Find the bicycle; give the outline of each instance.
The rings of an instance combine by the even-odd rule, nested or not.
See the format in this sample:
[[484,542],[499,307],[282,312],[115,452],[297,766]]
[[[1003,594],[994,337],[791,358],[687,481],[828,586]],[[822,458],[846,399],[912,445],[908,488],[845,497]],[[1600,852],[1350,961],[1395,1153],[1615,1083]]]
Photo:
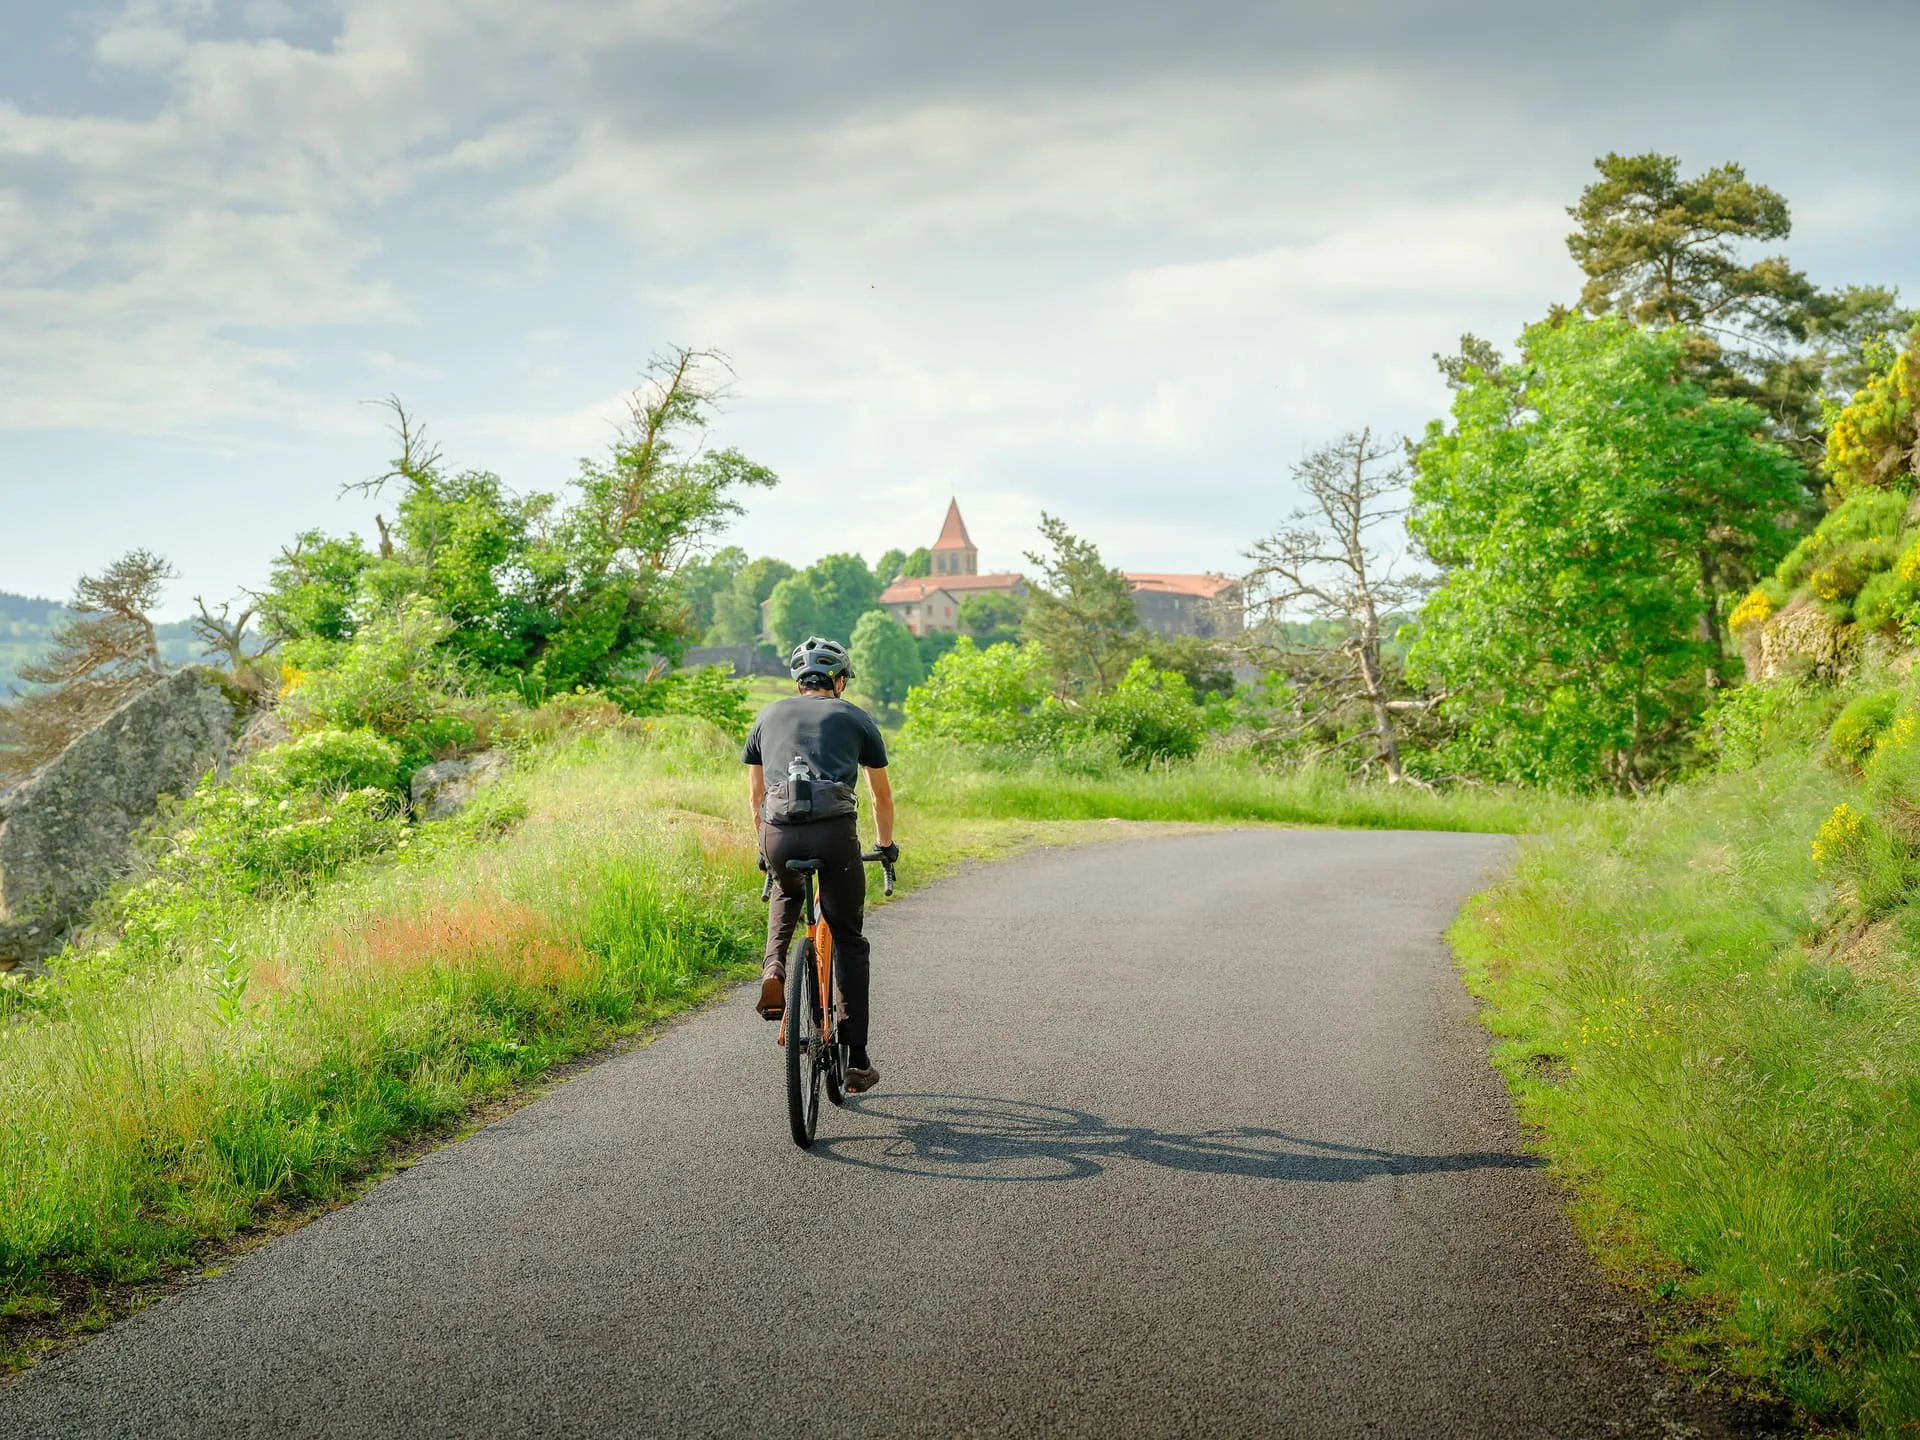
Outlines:
[[[844,1105],[848,1050],[836,1038],[837,1003],[821,1004],[821,998],[836,996],[832,935],[815,897],[814,875],[825,863],[816,859],[788,861],[789,871],[803,875],[804,891],[801,927],[787,971],[785,1007],[776,1041],[785,1051],[787,1110],[793,1141],[803,1149],[810,1148],[816,1133],[822,1084],[834,1106]],[[894,867],[883,855],[874,852],[861,854],[862,862],[882,865],[884,895],[892,896],[895,879]],[[774,878],[769,870],[761,895],[763,903],[771,896]]]

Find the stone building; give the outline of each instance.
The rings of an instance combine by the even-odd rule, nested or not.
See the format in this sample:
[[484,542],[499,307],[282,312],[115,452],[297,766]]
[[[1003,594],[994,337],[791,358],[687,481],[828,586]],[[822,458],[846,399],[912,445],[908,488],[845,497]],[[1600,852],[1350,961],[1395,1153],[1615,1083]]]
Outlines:
[[1162,636],[1192,635],[1207,638],[1220,638],[1240,633],[1243,626],[1242,590],[1239,582],[1219,575],[1125,572],[1131,587],[1136,613],[1143,628]]
[[920,578],[894,580],[878,599],[895,621],[917,636],[938,630],[953,631],[959,629],[959,605],[968,596],[985,593],[1004,593],[1018,598],[1025,595],[1027,586],[1020,574],[978,574],[978,550],[971,541],[956,502],[952,500],[938,539],[930,549],[931,575]]

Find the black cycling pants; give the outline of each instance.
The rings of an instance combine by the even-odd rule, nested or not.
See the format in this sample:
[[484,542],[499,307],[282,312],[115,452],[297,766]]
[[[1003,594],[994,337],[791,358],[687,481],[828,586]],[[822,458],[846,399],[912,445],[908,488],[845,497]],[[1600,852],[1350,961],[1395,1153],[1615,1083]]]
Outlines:
[[858,1054],[868,1043],[870,945],[863,932],[866,880],[855,816],[784,826],[760,824],[760,844],[776,883],[770,904],[763,974],[785,978],[786,961],[799,920],[804,893],[803,876],[786,870],[787,860],[816,859],[826,862],[816,876],[816,893],[833,938],[836,976],[845,1011],[840,1038]]

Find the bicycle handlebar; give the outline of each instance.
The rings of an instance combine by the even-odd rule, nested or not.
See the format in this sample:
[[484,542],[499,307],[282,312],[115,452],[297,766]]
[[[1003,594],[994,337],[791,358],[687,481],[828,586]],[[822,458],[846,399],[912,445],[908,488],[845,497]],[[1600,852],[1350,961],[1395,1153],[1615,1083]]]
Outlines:
[[893,892],[895,880],[894,864],[876,851],[861,854],[862,863],[880,863],[883,871],[883,894],[890,897]]
[[[865,863],[879,863],[883,868],[883,895],[891,897],[895,883],[895,866],[877,851],[861,854],[861,860]],[[758,863],[765,875],[760,899],[763,903],[769,900],[775,883],[773,875],[763,856],[758,858]]]

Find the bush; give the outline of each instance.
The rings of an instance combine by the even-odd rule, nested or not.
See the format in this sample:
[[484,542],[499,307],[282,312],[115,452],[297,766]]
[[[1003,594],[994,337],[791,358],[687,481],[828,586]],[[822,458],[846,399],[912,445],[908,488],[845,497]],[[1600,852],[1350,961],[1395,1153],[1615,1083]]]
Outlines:
[[1831,708],[1825,696],[1798,680],[1783,680],[1769,683],[1737,685],[1718,692],[1703,722],[1702,742],[1720,771],[1739,771],[1752,768],[1768,756],[1790,748],[1804,755],[1820,734]]
[[1115,689],[1096,698],[1087,710],[1093,730],[1114,738],[1126,763],[1143,766],[1158,760],[1190,760],[1199,752],[1206,730],[1206,717],[1195,703],[1186,678],[1177,672],[1157,670],[1145,656],[1135,659]]
[[452,631],[450,622],[417,599],[388,616],[365,624],[352,642],[333,651],[330,668],[294,673],[282,709],[296,729],[366,730],[394,741],[407,771],[477,744],[517,706],[500,696],[483,705],[470,697],[463,672],[437,646]]
[[1865,492],[1851,497],[1833,511],[1782,560],[1775,573],[1775,580],[1789,592],[1808,582],[1814,571],[1848,547],[1875,540],[1891,544],[1898,539],[1907,506],[1906,496],[1897,493]]
[[919,738],[949,740],[971,745],[1022,745],[1032,742],[1032,720],[1045,694],[1037,662],[1030,652],[1006,642],[979,649],[970,637],[960,637],[951,650],[936,661],[926,682],[909,690],[904,705],[908,735]]
[[399,792],[404,791],[409,777],[402,767],[400,750],[394,743],[368,730],[348,731],[329,728],[308,733],[262,755],[263,773],[272,773],[285,791],[323,796],[371,788]]
[[745,681],[734,679],[728,666],[698,666],[612,687],[607,693],[625,714],[639,716],[685,715],[707,720],[736,739],[743,739],[754,717]]
[[1879,735],[1893,722],[1901,700],[1898,690],[1883,690],[1856,697],[1844,707],[1829,729],[1828,744],[1830,755],[1857,773],[1872,753]]

